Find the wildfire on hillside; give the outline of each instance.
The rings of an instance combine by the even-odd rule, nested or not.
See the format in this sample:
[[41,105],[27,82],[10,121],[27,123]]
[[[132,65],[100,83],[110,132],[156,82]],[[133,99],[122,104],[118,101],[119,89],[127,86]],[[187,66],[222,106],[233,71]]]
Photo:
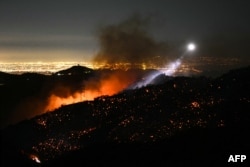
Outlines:
[[125,71],[116,71],[111,73],[96,80],[92,79],[89,80],[84,83],[85,87],[80,90],[76,92],[71,94],[67,93],[69,88],[64,88],[59,90],[61,91],[65,91],[58,94],[56,93],[58,92],[52,92],[48,99],[48,103],[44,110],[45,111],[52,111],[57,108],[58,108],[63,105],[66,105],[79,102],[84,101],[94,100],[97,97],[105,95],[111,96],[125,89],[130,85],[136,80],[136,74],[134,73],[129,73]]

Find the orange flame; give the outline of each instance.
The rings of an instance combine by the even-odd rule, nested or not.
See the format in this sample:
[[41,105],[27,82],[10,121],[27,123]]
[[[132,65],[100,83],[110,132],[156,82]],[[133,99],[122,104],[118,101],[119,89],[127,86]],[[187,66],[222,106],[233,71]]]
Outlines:
[[66,97],[61,97],[54,94],[50,95],[48,104],[45,108],[45,111],[52,111],[57,108],[58,108],[63,105],[66,105],[75,103],[83,101],[94,100],[94,98],[105,95],[109,95],[110,96],[115,94],[123,90],[128,87],[131,83],[135,81],[135,76],[132,74],[128,76],[127,77],[127,72],[125,76],[125,72],[115,72],[106,78],[99,81],[97,81],[99,86],[97,87],[91,87],[92,85],[96,85],[96,81],[88,81],[85,89],[70,95]]

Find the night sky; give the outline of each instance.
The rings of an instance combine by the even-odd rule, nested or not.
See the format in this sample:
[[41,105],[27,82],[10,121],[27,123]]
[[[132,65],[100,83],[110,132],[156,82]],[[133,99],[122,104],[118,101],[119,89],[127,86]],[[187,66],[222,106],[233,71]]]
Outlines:
[[143,18],[150,18],[150,24],[146,29],[156,41],[166,41],[170,43],[179,43],[187,41],[195,41],[199,46],[201,51],[200,54],[207,54],[213,56],[227,56],[238,57],[249,60],[250,36],[250,6],[247,0],[146,0],[82,0],[5,0],[0,0],[0,62],[55,61],[82,61],[91,60],[99,50],[98,37],[98,31],[102,26],[118,24],[132,15],[139,15]]

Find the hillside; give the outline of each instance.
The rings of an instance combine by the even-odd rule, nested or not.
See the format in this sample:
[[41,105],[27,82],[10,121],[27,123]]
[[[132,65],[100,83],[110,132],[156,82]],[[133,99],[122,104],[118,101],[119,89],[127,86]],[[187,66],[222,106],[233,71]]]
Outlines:
[[[33,118],[7,128],[1,131],[3,152],[2,160],[5,166],[12,165],[20,161],[27,165],[38,165],[30,158],[36,156],[41,162],[41,166],[70,165],[76,161],[83,165],[89,166],[110,165],[114,166],[121,162],[125,162],[123,166],[142,166],[146,164],[157,165],[163,164],[175,166],[184,165],[203,166],[221,166],[229,154],[244,153],[250,149],[248,133],[250,126],[250,110],[249,81],[246,76],[250,75],[250,66],[230,72],[215,79],[209,79],[205,77],[198,77],[194,78],[184,77],[166,78],[166,82],[158,85],[150,85],[139,89],[127,90],[113,96],[102,96],[90,101],[64,106],[54,111]],[[18,161],[12,161],[14,156]]]

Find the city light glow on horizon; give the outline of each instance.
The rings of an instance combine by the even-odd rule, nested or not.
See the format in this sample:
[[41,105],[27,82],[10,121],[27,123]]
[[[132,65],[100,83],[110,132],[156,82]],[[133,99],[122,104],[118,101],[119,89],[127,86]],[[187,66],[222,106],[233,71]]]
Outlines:
[[74,49],[61,48],[41,49],[36,49],[32,48],[28,49],[18,48],[11,49],[5,48],[0,48],[0,59],[1,57],[0,63],[12,63],[17,62],[15,63],[21,62],[19,63],[25,62],[27,63],[32,62],[30,63],[37,62],[48,62],[46,63],[53,62],[68,62],[91,61],[93,53],[89,51],[77,49],[72,50]]

